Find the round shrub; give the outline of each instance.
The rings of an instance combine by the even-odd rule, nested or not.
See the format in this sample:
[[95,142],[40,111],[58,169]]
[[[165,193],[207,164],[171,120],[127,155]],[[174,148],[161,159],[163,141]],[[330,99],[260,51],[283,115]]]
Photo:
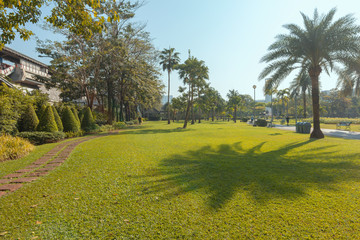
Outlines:
[[58,130],[54,115],[51,106],[47,106],[45,110],[40,119],[39,123],[37,127],[37,131],[50,132],[57,132]]
[[58,131],[63,131],[63,125],[60,117],[55,107],[53,105],[52,108],[55,119],[58,129]]
[[71,109],[68,106],[64,108],[62,115],[63,131],[66,132],[78,132],[80,129],[76,119]]
[[18,128],[20,132],[27,131],[32,132],[30,131],[35,131],[39,123],[39,120],[32,104],[29,104],[27,107],[19,120],[18,124]]
[[96,128],[92,113],[89,107],[88,107],[84,110],[83,119],[81,123],[81,130],[82,128],[85,132],[89,132],[95,129]]

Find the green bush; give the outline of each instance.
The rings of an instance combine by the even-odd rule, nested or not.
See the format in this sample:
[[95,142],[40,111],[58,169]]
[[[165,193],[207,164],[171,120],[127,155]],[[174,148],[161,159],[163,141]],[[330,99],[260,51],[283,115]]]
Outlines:
[[80,130],[76,132],[65,132],[66,136],[66,138],[80,137],[84,135],[84,131]]
[[115,129],[114,125],[104,125],[100,126],[98,131],[101,132],[107,132],[115,130]]
[[96,124],[101,125],[105,125],[107,122],[107,115],[104,113],[97,111],[93,111],[93,117],[94,119]]
[[41,105],[41,107],[36,111],[39,121],[46,110],[47,104],[43,104],[45,105]]
[[20,132],[29,131],[35,131],[39,123],[39,120],[36,114],[32,104],[29,104],[24,112],[18,122],[18,129]]
[[81,129],[85,131],[86,132],[91,132],[91,131],[96,129],[95,122],[93,118],[92,113],[89,107],[87,107],[84,111],[83,119],[81,123]]
[[250,119],[249,118],[243,117],[242,119],[241,117],[241,122],[246,122]]
[[80,129],[76,119],[71,109],[68,106],[63,109],[62,117],[63,129],[64,132],[78,132]]
[[6,160],[11,160],[19,158],[24,156],[34,150],[34,146],[31,144],[26,140],[19,137],[14,137],[7,135],[0,135],[0,162]]
[[57,124],[58,130],[59,131],[63,131],[63,125],[60,117],[55,107],[53,105],[52,108],[56,124]]
[[255,123],[256,126],[265,127],[267,126],[267,121],[263,119],[257,119]]
[[44,113],[42,115],[40,119],[39,123],[37,127],[37,131],[50,132],[57,132],[58,130],[53,111],[51,106],[47,106]]
[[79,130],[81,127],[81,123],[79,118],[77,109],[74,107],[72,107],[71,110],[72,111],[75,118],[78,124]]
[[113,126],[113,128],[118,130],[121,129],[125,128],[126,126],[125,122],[114,122],[112,126]]
[[4,84],[0,84],[0,132],[11,134],[15,134],[18,130],[16,125],[20,117],[27,107],[32,102],[32,98],[26,95],[21,91],[17,89],[13,89],[8,87]]
[[18,133],[17,136],[23,138],[27,139],[32,143],[38,145],[48,143],[56,142],[60,140],[65,138],[65,133],[61,132],[20,132],[22,133]]

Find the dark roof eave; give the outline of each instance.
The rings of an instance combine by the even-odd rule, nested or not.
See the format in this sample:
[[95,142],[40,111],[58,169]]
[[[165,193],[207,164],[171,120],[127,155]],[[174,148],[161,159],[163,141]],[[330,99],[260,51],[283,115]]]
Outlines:
[[25,55],[12,49],[8,47],[6,47],[4,46],[2,50],[2,51],[6,51],[19,57],[23,58],[27,60],[43,67],[48,67],[47,65],[39,61]]

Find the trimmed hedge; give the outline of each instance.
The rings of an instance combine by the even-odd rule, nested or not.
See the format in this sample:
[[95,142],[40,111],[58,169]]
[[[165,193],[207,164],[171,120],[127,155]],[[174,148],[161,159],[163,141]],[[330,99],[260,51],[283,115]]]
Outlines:
[[47,143],[51,143],[56,142],[65,138],[66,137],[65,133],[61,132],[21,132],[16,136],[27,139],[32,143],[38,145]]
[[83,119],[81,123],[81,129],[85,131],[85,132],[89,132],[96,129],[95,121],[94,121],[92,113],[90,108],[88,106],[84,111],[83,115]]
[[113,128],[118,130],[119,129],[127,128],[126,127],[126,126],[125,122],[114,122],[112,126],[113,126]]
[[77,109],[74,107],[72,107],[71,110],[72,111],[75,118],[78,124],[79,130],[81,127],[81,123],[79,118]]
[[29,104],[25,110],[25,111],[21,116],[21,117],[18,122],[18,129],[20,132],[29,131],[36,131],[36,129],[39,123],[39,120],[34,109],[32,104]]
[[241,122],[246,122],[250,119],[249,118],[243,117],[242,119],[241,117]]
[[267,126],[267,121],[263,119],[257,119],[255,123],[256,126],[265,127]]
[[57,124],[58,130],[59,131],[63,131],[63,125],[60,117],[55,107],[53,105],[52,108],[56,124]]
[[68,106],[64,108],[62,115],[63,131],[66,132],[78,132],[80,129],[76,119],[71,109]]
[[57,132],[58,130],[58,129],[53,112],[51,106],[47,106],[44,113],[42,115],[40,119],[39,123],[37,127],[37,131],[50,132]]

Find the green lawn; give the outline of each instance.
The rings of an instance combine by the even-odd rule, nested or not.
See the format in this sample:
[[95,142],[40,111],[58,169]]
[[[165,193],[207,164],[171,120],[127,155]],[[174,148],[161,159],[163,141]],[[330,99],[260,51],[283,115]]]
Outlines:
[[[242,123],[222,122],[191,125],[187,130],[178,129],[182,125],[176,123],[169,126],[164,122],[148,122],[139,129],[126,130],[117,135],[97,138],[79,145],[66,162],[48,175],[0,199],[0,234],[4,233],[3,239],[30,239],[34,237],[41,239],[260,239],[359,239],[360,231],[360,157],[359,141],[326,137],[320,140],[309,140],[309,136],[281,130],[255,127]],[[28,159],[45,149],[46,145],[37,149]]]

